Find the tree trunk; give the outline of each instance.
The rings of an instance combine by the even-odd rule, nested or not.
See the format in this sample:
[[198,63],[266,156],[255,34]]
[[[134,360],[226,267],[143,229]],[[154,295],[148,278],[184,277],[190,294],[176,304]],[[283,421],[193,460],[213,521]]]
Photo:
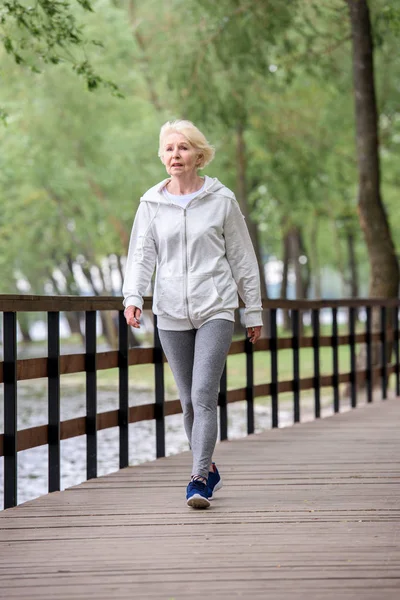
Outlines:
[[299,259],[301,255],[302,244],[301,240],[300,229],[296,226],[292,226],[288,232],[289,251],[295,274],[295,285],[296,299],[303,299],[305,295],[304,283],[302,273],[302,266]]
[[[237,186],[236,194],[241,210],[246,220],[250,236],[252,240],[259,267],[261,291],[262,300],[268,297],[265,278],[264,266],[261,255],[259,240],[258,229],[256,223],[251,220],[247,194],[247,171],[246,148],[244,137],[244,130],[243,123],[239,123],[237,127],[236,163],[237,165]],[[263,310],[263,326],[261,334],[262,338],[268,336],[268,321],[265,310]]]
[[352,298],[357,298],[359,295],[359,289],[358,270],[356,257],[355,250],[355,239],[354,232],[349,229],[346,233],[347,244],[348,250],[349,272],[350,281],[349,282],[350,294]]
[[[390,298],[398,295],[400,275],[398,262],[386,212],[382,201],[380,189],[380,168],[377,106],[374,81],[373,44],[370,16],[367,0],[345,0],[348,6],[351,25],[353,58],[353,72],[355,105],[356,139],[359,178],[358,199],[358,213],[368,252],[371,276],[369,290],[370,297]],[[379,311],[373,310],[373,329],[379,329]],[[379,352],[374,347],[373,358],[375,364],[379,364]],[[359,358],[359,364],[366,364],[362,352]],[[390,350],[387,358],[390,360]]]
[[318,214],[316,211],[314,214],[311,232],[310,241],[310,257],[312,261],[314,285],[314,295],[315,299],[321,299],[322,295],[321,271],[319,259],[318,244]]
[[[78,334],[81,338],[83,342],[84,340],[83,332],[81,328],[80,317],[80,313],[75,311],[65,311],[64,315],[68,323],[69,328],[71,334]],[[59,295],[63,295],[63,292],[60,288],[56,279],[50,269],[48,273],[48,276],[53,286],[55,292]]]
[[340,274],[341,288],[341,296],[346,296],[347,292],[346,289],[345,266],[345,262],[343,256],[341,238],[339,234],[338,227],[338,223],[337,219],[332,218],[333,231],[333,235],[335,247],[336,260],[335,265]]
[[236,195],[242,212],[246,220],[248,229],[251,237],[259,266],[261,286],[261,293],[263,298],[267,298],[267,291],[264,272],[264,267],[261,255],[257,225],[250,217],[250,210],[247,195],[247,178],[246,173],[247,169],[246,148],[244,137],[244,131],[243,124],[239,123],[237,127],[237,176]]
[[29,317],[27,313],[23,313],[19,312],[21,313],[17,313],[17,318],[19,327],[22,337],[22,341],[27,344],[32,342],[32,339],[30,333],[30,324]]
[[123,283],[125,274],[124,269],[122,262],[122,257],[118,254],[116,255],[117,259],[117,266],[118,270],[121,280],[121,289]]
[[[284,230],[283,239],[282,238],[283,254],[282,261],[283,263],[282,278],[280,294],[280,298],[283,300],[287,300],[288,275],[289,271],[290,253],[289,243],[288,232]],[[285,309],[283,312],[283,328],[289,331],[291,322],[290,323],[289,311]]]
[[380,173],[378,131],[378,120],[374,81],[373,54],[373,43],[369,10],[367,0],[346,0],[349,10],[352,34],[354,94],[355,98],[356,140],[359,175],[358,206],[360,223],[366,242],[371,270],[369,293],[371,297],[397,297],[400,279],[398,262],[387,217],[380,193]]
[[[302,272],[303,284],[303,292],[304,298],[308,298],[311,284],[311,269],[310,260],[307,260],[303,266]],[[299,227],[298,231],[299,239],[300,255],[301,255],[307,258],[307,253],[306,248],[304,243],[303,234],[302,230]]]

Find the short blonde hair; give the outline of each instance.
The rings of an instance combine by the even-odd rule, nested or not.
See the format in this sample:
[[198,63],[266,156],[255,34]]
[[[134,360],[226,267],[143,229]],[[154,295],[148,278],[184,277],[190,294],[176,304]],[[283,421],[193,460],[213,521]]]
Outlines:
[[199,151],[200,161],[198,168],[202,169],[206,166],[213,160],[215,153],[215,149],[207,140],[204,135],[191,121],[185,120],[177,120],[173,121],[168,121],[161,127],[159,141],[159,148],[158,155],[162,161],[163,147],[165,137],[171,133],[179,133],[185,136],[190,144],[197,150]]

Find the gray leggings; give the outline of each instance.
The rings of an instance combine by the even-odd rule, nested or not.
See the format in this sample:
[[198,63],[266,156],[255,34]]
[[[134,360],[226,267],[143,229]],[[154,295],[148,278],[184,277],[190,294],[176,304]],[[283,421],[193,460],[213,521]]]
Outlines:
[[178,388],[183,412],[185,430],[193,453],[193,466],[192,475],[198,475],[207,478],[217,438],[217,407],[219,384],[232,339],[234,323],[223,319],[215,319],[206,323],[198,329],[179,331],[159,330],[160,340]]

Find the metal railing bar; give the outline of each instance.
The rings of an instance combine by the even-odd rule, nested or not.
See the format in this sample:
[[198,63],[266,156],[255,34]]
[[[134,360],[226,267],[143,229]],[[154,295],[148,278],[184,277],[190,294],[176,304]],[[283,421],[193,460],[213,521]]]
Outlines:
[[293,354],[292,358],[293,362],[293,379],[294,383],[293,396],[293,414],[294,422],[296,423],[300,422],[300,388],[299,384],[300,376],[300,354],[299,350],[300,328],[300,316],[298,310],[293,310],[291,314],[292,326],[292,342]]
[[277,343],[278,339],[277,328],[277,309],[270,309],[270,341],[271,363],[271,382],[270,386],[271,392],[272,418],[272,427],[275,428],[279,426],[278,388],[278,352]]
[[61,478],[60,467],[60,359],[60,327],[59,312],[48,312],[48,369],[48,456],[48,492],[59,491]]
[[312,309],[312,329],[313,351],[314,377],[314,408],[315,418],[320,418],[320,389],[321,385],[320,376],[320,345],[319,340],[320,334],[319,309]]
[[354,307],[350,307],[349,312],[349,338],[350,360],[350,367],[351,379],[350,383],[351,405],[352,408],[356,408],[357,404],[357,390],[356,367],[356,354],[355,331],[355,319],[356,315]]
[[119,377],[119,416],[118,420],[119,428],[119,466],[121,470],[129,465],[129,429],[128,424],[129,414],[129,380],[128,357],[128,329],[124,315],[124,311],[120,310],[118,317],[118,331],[119,357],[118,361]]
[[385,306],[381,306],[380,316],[381,338],[381,355],[382,377],[381,381],[382,391],[382,398],[383,400],[387,399],[387,335],[386,329],[387,315],[387,310]]
[[165,400],[164,379],[163,352],[158,332],[157,321],[157,317],[154,315],[154,355],[153,355],[155,379],[155,409],[156,431],[156,458],[165,457],[165,412],[164,408]]
[[87,479],[89,479],[97,477],[97,373],[96,364],[97,360],[96,351],[97,336],[96,325],[96,311],[88,311],[86,314],[85,337],[86,352],[85,359],[86,383],[86,440],[87,446],[86,450],[87,458]]
[[395,383],[396,395],[400,397],[400,358],[399,335],[399,311],[398,307],[393,307],[394,327],[394,351],[396,367],[395,376]]
[[333,402],[334,406],[334,412],[337,413],[340,411],[340,405],[339,382],[339,364],[338,341],[338,322],[337,318],[338,314],[338,309],[333,307],[332,312],[332,360],[333,374],[332,383],[334,398]]
[[223,441],[228,439],[228,426],[227,403],[227,367],[226,363],[225,363],[221,378],[220,383],[218,398],[219,413],[220,425],[220,440]]
[[16,312],[5,312],[3,316],[3,333],[4,365],[3,369],[4,377],[4,473],[4,508],[14,507],[17,503],[17,381],[16,372],[17,350],[16,327]]
[[254,366],[253,345],[247,336],[245,342],[246,366],[246,392],[247,414],[247,434],[253,434],[254,432]]
[[372,308],[368,306],[366,308],[366,366],[367,376],[366,380],[367,398],[367,402],[370,403],[373,401],[373,374],[372,351]]

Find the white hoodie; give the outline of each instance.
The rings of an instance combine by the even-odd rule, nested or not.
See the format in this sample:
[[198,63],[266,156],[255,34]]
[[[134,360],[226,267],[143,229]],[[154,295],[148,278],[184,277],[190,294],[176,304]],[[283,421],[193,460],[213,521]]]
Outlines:
[[241,211],[233,193],[215,178],[206,177],[204,190],[187,204],[184,208],[168,200],[162,192],[168,179],[149,189],[141,199],[133,225],[123,288],[124,306],[143,307],[143,297],[157,266],[153,302],[153,311],[158,317],[158,328],[170,330],[185,330],[199,327],[211,319],[222,318],[234,321],[234,309],[238,307],[238,292],[245,305],[245,327],[262,326],[262,315],[259,270],[253,246]]

